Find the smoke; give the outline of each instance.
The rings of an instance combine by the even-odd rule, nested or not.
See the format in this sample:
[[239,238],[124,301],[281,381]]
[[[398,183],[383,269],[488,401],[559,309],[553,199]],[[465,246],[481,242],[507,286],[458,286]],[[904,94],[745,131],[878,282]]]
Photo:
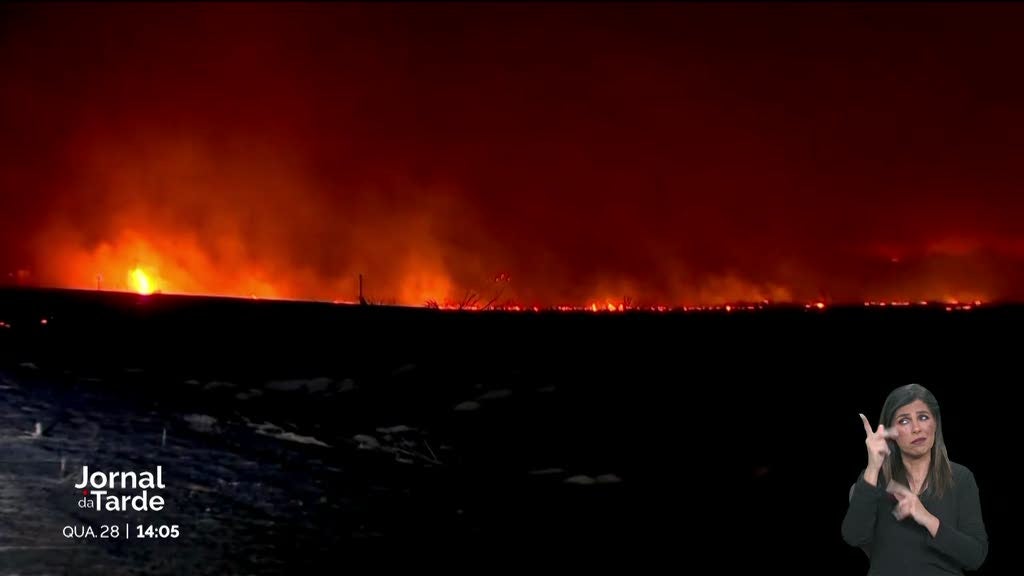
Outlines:
[[821,7],[589,6],[112,4],[3,7],[0,47],[6,87],[0,96],[0,265],[5,277],[45,285],[132,290],[130,272],[138,267],[167,292],[354,301],[361,273],[370,300],[408,304],[465,300],[468,294],[527,306],[600,303],[713,304],[740,301],[1021,298],[1024,241],[1016,224],[1024,212],[1017,171],[1024,144],[1024,83],[1002,72],[1023,56],[1014,34],[1024,10],[1014,6]]

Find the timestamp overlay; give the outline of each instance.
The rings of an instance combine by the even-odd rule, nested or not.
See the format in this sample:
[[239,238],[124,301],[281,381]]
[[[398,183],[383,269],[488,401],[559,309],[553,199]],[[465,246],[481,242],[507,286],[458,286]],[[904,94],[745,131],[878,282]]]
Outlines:
[[194,409],[152,409],[152,402],[112,391],[98,384],[73,388],[38,370],[0,372],[0,528],[0,573],[14,573],[30,567],[43,573],[107,574],[166,573],[211,574],[236,573],[279,573],[283,566],[303,565],[336,550],[340,543],[373,530],[369,518],[373,511],[352,514],[338,492],[345,489],[340,458],[363,454],[339,441],[313,441],[297,434],[286,435],[272,423],[215,416]]
[[54,574],[70,568],[83,573],[124,573],[162,566],[174,572],[200,567],[209,554],[195,544],[202,538],[211,538],[203,514],[215,516],[230,508],[229,501],[213,498],[225,492],[226,482],[213,482],[213,473],[204,466],[230,466],[229,456],[200,450],[202,439],[175,425],[173,418],[153,414],[141,419],[137,410],[105,394],[85,393],[86,398],[58,399],[42,392],[60,391],[51,384],[5,376],[0,402],[0,568],[29,566]]

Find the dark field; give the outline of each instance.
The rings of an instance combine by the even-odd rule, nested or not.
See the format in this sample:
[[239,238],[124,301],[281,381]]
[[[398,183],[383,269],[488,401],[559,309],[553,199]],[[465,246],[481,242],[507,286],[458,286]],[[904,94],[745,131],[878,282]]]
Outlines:
[[[1020,384],[1019,341],[1024,310],[1011,305],[950,312],[939,308],[779,308],[754,312],[665,314],[475,313],[306,303],[0,289],[0,542],[0,573],[107,574],[265,574],[302,572],[368,541],[456,550],[478,544],[513,546],[521,559],[556,553],[652,559],[687,568],[706,566],[717,573],[771,566],[793,573],[865,574],[867,560],[839,537],[849,487],[865,462],[860,411],[874,423],[890,388],[913,381],[929,387],[941,402],[950,457],[976,472],[992,548],[981,574],[1008,573],[1011,560],[1006,544],[1012,518],[1006,448],[1014,445],[1008,410]],[[164,470],[166,508],[159,512],[101,512],[79,509],[81,466],[96,470]],[[120,524],[122,539],[63,538],[63,526]],[[178,539],[124,539],[124,524],[178,525]]]

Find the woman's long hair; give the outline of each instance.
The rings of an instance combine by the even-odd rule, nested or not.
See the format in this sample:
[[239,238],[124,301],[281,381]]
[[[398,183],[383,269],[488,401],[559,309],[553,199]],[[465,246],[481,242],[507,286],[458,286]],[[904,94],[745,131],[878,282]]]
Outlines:
[[[897,409],[918,400],[924,401],[935,419],[935,434],[931,454],[929,469],[926,480],[926,491],[940,497],[952,487],[953,477],[950,463],[943,437],[942,422],[939,405],[934,395],[926,388],[918,384],[909,384],[895,389],[889,394],[882,408],[881,421],[886,427],[893,427]],[[883,463],[883,472],[886,479],[908,485],[907,473],[898,444],[894,439],[888,439],[890,454]]]

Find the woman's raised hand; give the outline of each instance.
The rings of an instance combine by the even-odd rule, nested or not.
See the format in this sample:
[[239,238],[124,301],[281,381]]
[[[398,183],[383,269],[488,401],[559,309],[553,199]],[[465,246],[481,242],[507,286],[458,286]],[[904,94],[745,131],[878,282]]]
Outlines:
[[890,450],[886,440],[889,438],[894,438],[898,436],[898,429],[887,429],[881,424],[878,425],[877,430],[872,430],[868,420],[864,414],[860,414],[866,434],[865,442],[868,455],[868,470],[876,472],[881,469],[884,459],[889,455]]

